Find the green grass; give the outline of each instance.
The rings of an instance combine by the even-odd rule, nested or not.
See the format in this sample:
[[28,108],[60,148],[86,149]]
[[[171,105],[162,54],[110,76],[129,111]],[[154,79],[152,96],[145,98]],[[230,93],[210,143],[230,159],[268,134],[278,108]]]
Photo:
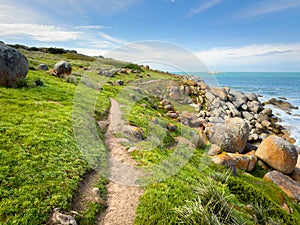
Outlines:
[[46,85],[41,87],[34,87],[19,89],[14,89],[0,88],[0,103],[2,107],[0,109],[0,155],[1,161],[0,173],[1,179],[0,194],[1,198],[0,207],[0,223],[13,224],[39,224],[47,220],[50,212],[55,207],[68,208],[74,192],[81,177],[87,168],[87,164],[79,151],[75,140],[73,136],[72,121],[72,107],[74,92],[76,87],[53,78],[46,74],[34,71],[30,71],[28,75],[28,82],[31,83],[38,78],[42,79]]
[[[53,208],[60,207],[70,211],[71,201],[80,181],[85,173],[96,165],[106,152],[105,146],[100,141],[98,145],[91,145],[87,154],[79,148],[78,142],[85,143],[80,140],[80,135],[75,135],[73,130],[74,122],[74,99],[78,91],[78,87],[63,80],[50,76],[47,72],[30,70],[26,79],[28,87],[15,89],[11,88],[0,87],[0,173],[0,224],[41,224],[47,221]],[[86,111],[75,118],[76,125],[80,125],[82,121],[95,128],[94,118],[98,116],[102,117],[106,115],[110,106],[108,96],[101,94],[98,99],[99,91],[86,88],[89,93],[95,95],[92,99],[94,104],[92,109]],[[55,55],[35,52],[28,57],[30,61],[35,61],[35,65],[42,62],[47,58],[46,63],[52,63],[60,59]],[[102,210],[101,205],[93,204],[85,216],[90,217],[96,211]],[[81,116],[89,113],[93,121],[83,121]],[[44,82],[44,86],[35,87],[33,82],[39,79]],[[100,131],[95,129],[96,140],[100,140]],[[93,158],[92,163],[88,157]],[[99,154],[99,148],[103,150]]]
[[[97,120],[106,119],[110,106],[109,97],[116,97],[124,87],[115,85],[111,86],[107,82],[114,82],[120,79],[127,83],[139,78],[132,74],[118,74],[114,77],[109,79],[97,74],[98,69],[122,67],[128,63],[97,57],[90,57],[72,53],[68,53],[61,55],[56,55],[34,51],[20,50],[28,58],[30,70],[22,88],[17,89],[0,87],[0,215],[0,224],[41,224],[47,221],[52,210],[56,207],[60,207],[66,211],[70,210],[73,195],[76,191],[80,182],[88,170],[95,169],[106,171],[106,148],[102,141],[103,135],[96,124]],[[65,80],[56,78],[43,71],[37,71],[37,66],[42,63],[47,65],[51,69],[55,63],[61,60],[65,60],[71,63],[74,72],[78,77],[78,81],[82,81],[78,86],[65,82]],[[79,213],[84,216],[79,219],[82,224],[91,224],[104,206],[100,204],[91,203],[87,210]],[[98,186],[105,199],[105,179],[100,179]],[[45,86],[35,86],[36,79],[42,81]],[[89,67],[88,71],[82,70]],[[106,173],[100,176],[105,177]]]
[[[0,88],[0,224],[42,224],[47,221],[52,210],[56,207],[60,207],[65,211],[71,210],[72,198],[85,174],[92,170],[101,170],[98,185],[102,202],[106,200],[107,168],[106,160],[107,152],[103,140],[104,136],[97,126],[96,120],[106,120],[110,105],[109,97],[114,98],[121,104],[124,118],[129,124],[140,127],[144,133],[144,140],[137,143],[128,143],[129,147],[137,145],[137,149],[131,155],[147,173],[153,175],[139,181],[145,186],[145,194],[141,197],[134,223],[144,225],[153,224],[300,224],[300,206],[291,201],[278,187],[261,179],[265,172],[257,166],[252,176],[240,170],[235,178],[226,168],[214,165],[205,154],[206,148],[190,148],[175,141],[179,137],[183,137],[195,143],[198,131],[182,125],[177,121],[164,116],[165,112],[159,106],[170,80],[177,82],[178,78],[147,69],[141,72],[143,79],[133,74],[117,74],[111,78],[99,76],[96,70],[123,67],[129,63],[98,57],[90,57],[72,53],[58,55],[22,50],[29,60],[31,70],[26,79],[19,86],[24,88]],[[51,76],[47,72],[35,70],[41,62],[51,67],[60,60],[69,60],[80,84],[76,86],[65,81]],[[75,217],[79,224],[94,224],[99,213],[105,209],[105,205],[91,202],[85,211]],[[193,111],[188,105],[174,104],[177,111]],[[167,131],[167,123],[177,124],[178,130],[174,132]],[[289,215],[280,207],[285,202],[294,212]],[[42,81],[45,86],[34,86],[36,80]],[[118,80],[124,80],[124,86],[115,85]],[[161,90],[161,94],[154,94],[157,89]]]

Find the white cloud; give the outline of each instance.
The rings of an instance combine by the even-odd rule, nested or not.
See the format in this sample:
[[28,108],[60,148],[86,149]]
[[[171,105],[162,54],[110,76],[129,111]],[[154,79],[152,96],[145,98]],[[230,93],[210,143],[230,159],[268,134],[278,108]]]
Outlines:
[[255,17],[280,11],[286,10],[298,7],[300,7],[300,1],[298,0],[266,0],[268,1],[259,2],[259,3],[254,5],[254,6],[241,11],[238,15],[239,18],[246,18]]
[[295,71],[300,71],[300,43],[290,43],[288,44],[273,44],[255,45],[251,45],[233,48],[231,47],[224,47],[214,48],[204,51],[196,53],[199,58],[205,62],[208,66],[214,70],[221,70],[226,71],[230,70],[243,71],[253,71],[266,70],[272,71],[276,70]]
[[59,42],[79,39],[80,35],[80,32],[69,31],[65,29],[59,27],[46,25],[32,24],[26,24],[16,23],[12,24],[6,23],[0,23],[0,37],[4,37],[6,38],[11,37],[15,38],[16,37],[28,38],[36,41],[47,42]]
[[210,0],[206,2],[207,3],[202,4],[199,6],[190,10],[188,14],[189,15],[191,16],[192,15],[198,14],[206,10],[207,10],[212,7],[222,2],[224,0]]
[[34,10],[27,5],[23,5],[24,2],[18,3],[12,0],[10,1],[1,1],[0,4],[0,19],[1,23],[35,23],[36,21],[49,20],[51,19],[46,15],[36,10]]
[[102,55],[102,56],[107,54],[110,51],[108,50],[98,49],[82,48],[77,48],[73,49],[75,50],[79,53],[91,56],[98,56]]
[[126,41],[119,39],[118,39],[107,34],[102,32],[99,32],[99,35],[106,40],[113,43],[120,44],[125,44],[126,42]]
[[95,29],[99,29],[108,28],[108,27],[96,25],[87,25],[83,26],[76,26],[75,29],[81,29],[86,30]]

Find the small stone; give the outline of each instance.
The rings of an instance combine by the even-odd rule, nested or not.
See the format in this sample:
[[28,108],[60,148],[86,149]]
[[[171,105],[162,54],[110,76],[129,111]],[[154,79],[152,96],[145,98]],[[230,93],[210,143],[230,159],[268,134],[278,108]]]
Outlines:
[[174,111],[174,107],[170,104],[166,105],[165,104],[164,109],[167,111]]
[[166,99],[165,99],[161,101],[160,104],[161,105],[164,107],[167,105],[171,105],[171,103]]
[[139,149],[135,146],[130,148],[126,151],[129,153],[132,153],[136,151],[137,150]]
[[241,107],[242,110],[246,111],[248,108],[249,107],[245,104],[242,104]]
[[171,132],[176,132],[177,130],[178,129],[176,124],[170,123],[167,125],[167,129]]
[[38,70],[48,71],[49,69],[47,65],[43,64],[39,64],[38,66]]
[[123,80],[119,80],[118,79],[117,84],[121,86],[124,85],[124,81]]
[[250,113],[247,111],[242,111],[242,117],[247,120],[250,121],[255,117]]
[[272,110],[269,108],[265,108],[261,113],[268,116],[272,116]]
[[209,149],[208,154],[210,156],[214,156],[219,154],[223,151],[221,149],[218,145],[212,144],[211,145]]
[[57,224],[64,225],[77,225],[77,223],[73,216],[63,214],[59,212],[59,208],[55,208],[49,220],[49,224],[53,224],[53,225]]
[[105,132],[107,129],[109,125],[109,122],[107,121],[98,121],[98,124],[101,130],[101,131]]
[[96,196],[100,196],[100,192],[99,188],[95,187],[92,189],[92,193]]
[[195,118],[189,121],[189,125],[191,128],[195,128],[200,127],[201,123],[200,122],[197,118]]
[[127,126],[124,126],[122,130],[123,134],[129,138],[130,139],[134,141],[142,141],[143,139],[144,134],[142,129],[141,128],[129,125],[125,125]]

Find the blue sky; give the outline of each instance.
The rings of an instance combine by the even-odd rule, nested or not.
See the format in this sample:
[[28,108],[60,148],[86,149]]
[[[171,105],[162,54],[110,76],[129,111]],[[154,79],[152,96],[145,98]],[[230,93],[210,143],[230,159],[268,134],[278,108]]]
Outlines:
[[17,43],[32,46],[53,46],[74,49],[79,52],[91,55],[104,55],[115,48],[132,42],[148,40],[167,41],[187,49],[197,56],[213,71],[300,71],[300,0],[294,0],[151,0],[87,0],[83,1],[75,0],[0,0],[0,39],[7,43]]

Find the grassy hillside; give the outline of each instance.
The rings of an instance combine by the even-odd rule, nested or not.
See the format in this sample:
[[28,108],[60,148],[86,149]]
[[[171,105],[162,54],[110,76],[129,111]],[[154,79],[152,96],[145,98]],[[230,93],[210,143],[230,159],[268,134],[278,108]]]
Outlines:
[[[70,209],[73,196],[84,174],[92,169],[79,149],[73,132],[72,117],[75,91],[77,86],[52,76],[45,72],[36,70],[38,64],[42,63],[46,64],[51,68],[58,60],[68,60],[72,64],[74,73],[82,74],[81,67],[115,67],[112,63],[106,64],[105,59],[98,59],[73,55],[55,55],[38,52],[23,51],[29,61],[31,69],[26,79],[29,87],[16,89],[0,87],[0,165],[0,224],[41,224],[47,221],[54,207],[60,207],[66,210]],[[109,108],[109,101],[107,96],[103,97],[97,101],[97,108],[94,115],[105,115]],[[35,80],[40,80],[45,84],[42,86],[34,86]],[[95,71],[85,75],[89,76],[95,76]],[[95,162],[97,159],[97,150],[95,150]],[[99,92],[93,94],[99,95]]]
[[[47,221],[52,210],[57,206],[67,211],[71,210],[73,197],[85,174],[101,165],[106,166],[106,149],[103,143],[103,134],[96,126],[97,120],[106,118],[110,106],[109,97],[113,97],[123,105],[124,119],[132,125],[140,127],[144,133],[144,140],[137,143],[127,143],[128,148],[137,147],[131,154],[140,166],[157,176],[141,180],[146,190],[140,201],[135,224],[291,224],[300,224],[300,207],[289,199],[278,187],[264,181],[259,177],[262,172],[258,167],[253,175],[240,171],[235,178],[227,168],[214,165],[205,154],[207,146],[199,147],[193,150],[177,145],[176,138],[183,137],[191,140],[196,131],[164,115],[165,111],[158,105],[163,96],[147,93],[146,89],[132,81],[139,80],[148,84],[148,89],[157,90],[155,79],[166,81],[179,79],[162,73],[145,69],[141,78],[134,73],[126,74],[118,73],[113,79],[97,75],[97,69],[117,68],[124,67],[126,63],[105,58],[84,56],[71,52],[60,54],[52,54],[36,51],[29,51],[22,49],[29,61],[30,70],[26,80],[28,87],[20,88],[0,88],[0,224],[42,224]],[[77,86],[64,80],[51,76],[46,72],[36,70],[39,64],[44,63],[50,68],[60,60],[70,61],[77,81],[83,81]],[[83,215],[77,218],[80,224],[93,224],[98,213],[105,208],[104,204],[90,204],[87,210],[79,213]],[[104,202],[106,178],[100,174],[98,185]],[[177,111],[192,110],[189,106],[176,104]],[[178,128],[175,132],[168,131],[167,126],[170,122]],[[280,207],[286,203],[293,213],[288,213]],[[166,172],[175,167],[175,172],[166,177]],[[36,80],[43,81],[43,86],[34,85]],[[124,85],[114,85],[118,80],[122,80]],[[165,82],[159,85],[161,89],[165,89]],[[185,163],[177,166],[178,162]]]

